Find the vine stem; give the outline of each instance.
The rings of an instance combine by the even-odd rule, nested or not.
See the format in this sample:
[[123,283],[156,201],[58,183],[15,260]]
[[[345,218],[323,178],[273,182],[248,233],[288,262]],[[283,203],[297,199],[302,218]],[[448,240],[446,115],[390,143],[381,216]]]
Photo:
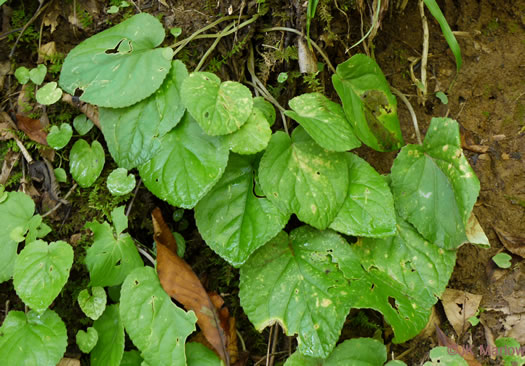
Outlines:
[[[311,43],[323,58],[332,72],[336,74],[336,70],[333,66],[325,52],[323,51],[319,45],[312,40],[311,39]],[[294,33],[304,37],[303,33],[295,29],[287,27],[272,27],[268,28],[264,28],[260,30],[264,32],[277,31],[285,31]]]
[[233,33],[242,28],[252,23],[257,19],[259,15],[255,14],[252,18],[240,24],[232,29],[228,32],[224,33],[220,32],[216,34],[211,34],[199,35],[202,33],[214,27],[222,22],[229,20],[235,20],[239,19],[239,16],[225,16],[206,26],[198,30],[188,37],[170,46],[172,48],[176,48],[174,52],[174,56],[179,52],[190,42],[195,39],[204,38],[210,38],[223,37]]
[[232,29],[231,28],[235,26],[235,22],[233,22],[233,23],[227,26],[223,31],[219,33],[217,37],[202,57],[198,64],[194,70],[194,72],[198,72],[203,65],[208,56],[211,54],[216,47],[219,42],[223,37],[227,35],[227,32]]
[[419,145],[422,145],[422,142],[420,132],[418,125],[417,117],[413,108],[411,104],[403,93],[396,88],[391,86],[391,89],[393,93],[401,99],[408,109],[411,116],[417,140]]

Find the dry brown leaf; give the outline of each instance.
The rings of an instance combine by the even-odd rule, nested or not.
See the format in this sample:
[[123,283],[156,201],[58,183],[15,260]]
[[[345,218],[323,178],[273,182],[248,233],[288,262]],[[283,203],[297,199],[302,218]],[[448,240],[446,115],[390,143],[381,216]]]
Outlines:
[[56,0],[46,12],[43,18],[43,25],[46,26],[51,26],[50,33],[54,32],[58,24],[58,20],[57,20],[60,14],[61,10],[60,6],[60,2],[57,1]]
[[[186,310],[193,310],[198,318],[197,323],[208,341],[223,360],[229,366],[228,342],[228,333],[221,327],[221,317],[212,300],[207,293],[199,279],[188,264],[176,254],[176,242],[170,230],[163,219],[160,209],[156,208],[152,213],[153,224],[154,228],[154,237],[157,247],[157,272],[162,286],[169,295],[184,306]],[[213,299],[217,303],[217,299]]]
[[436,325],[436,332],[439,344],[441,346],[447,347],[449,349],[454,350],[454,353],[459,355],[466,361],[469,366],[482,366],[482,364],[478,362],[475,358],[473,353],[471,349],[466,349],[458,345],[452,340],[444,334],[442,330]]
[[56,365],[59,366],[79,366],[81,365],[80,360],[71,358],[62,358],[58,364]]
[[54,41],[51,41],[41,46],[38,51],[38,59],[37,63],[42,63],[46,61],[50,57],[56,54],[57,53],[56,49],[56,45]]
[[299,68],[301,73],[307,73],[309,74],[318,72],[317,61],[315,55],[312,50],[309,49],[306,44],[300,36],[297,39],[298,46],[297,44],[298,50],[298,58]]
[[480,245],[484,247],[490,247],[490,243],[479,222],[472,211],[466,226],[466,234],[468,241],[472,244]]
[[18,128],[24,132],[30,139],[38,143],[43,145],[47,145],[47,133],[43,131],[44,126],[42,124],[40,120],[34,119],[29,118],[22,115],[17,115],[16,118],[17,118]]
[[468,329],[470,325],[469,318],[475,315],[477,311],[482,298],[482,295],[477,295],[462,291],[447,288],[443,294],[441,299],[447,318],[455,330],[457,335],[460,336]]
[[99,118],[98,109],[96,106],[83,102],[75,102],[70,94],[63,93],[62,101],[69,104],[74,107],[79,109],[83,113],[87,116],[87,118],[91,120],[97,128],[101,129]]
[[8,150],[8,151],[5,156],[2,164],[2,168],[0,174],[0,184],[5,185],[5,184],[9,178],[12,170],[14,166],[19,159],[20,157],[20,153],[18,152],[13,152],[12,150]]
[[496,227],[493,227],[498,237],[502,243],[505,248],[512,253],[520,256],[525,259],[525,236],[513,235],[500,229]]

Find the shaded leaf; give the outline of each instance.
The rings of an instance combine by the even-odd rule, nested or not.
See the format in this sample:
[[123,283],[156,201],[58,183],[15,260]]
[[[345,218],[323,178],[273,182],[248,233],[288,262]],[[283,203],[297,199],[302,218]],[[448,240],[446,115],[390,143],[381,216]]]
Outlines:
[[106,293],[103,287],[93,287],[89,290],[91,290],[91,295],[88,288],[81,291],[78,295],[77,300],[80,307],[84,314],[93,320],[97,320],[103,313],[106,307],[107,297]]
[[102,145],[96,140],[92,142],[91,147],[85,140],[81,139],[75,142],[70,152],[70,172],[73,178],[81,187],[86,188],[90,187],[96,180],[102,171],[105,161],[105,154]]
[[81,115],[76,116],[73,121],[73,126],[80,136],[82,136],[86,134],[91,130],[94,125],[92,121],[84,114],[79,114]]
[[125,338],[124,331],[124,327],[119,314],[119,304],[107,306],[101,317],[94,322],[93,327],[98,332],[98,341],[90,354],[90,361],[92,366],[119,366],[123,355]]
[[98,341],[98,333],[96,329],[92,327],[88,327],[87,331],[79,330],[76,335],[76,342],[80,350],[84,353],[90,353],[93,348],[94,348]]
[[194,342],[190,342],[186,344],[187,366],[220,366],[224,364],[218,356],[211,350],[202,344]]
[[208,341],[214,348],[225,362],[229,365],[229,355],[227,350],[228,344],[227,334],[221,326],[219,315],[212,301],[198,278],[191,268],[186,262],[176,255],[176,251],[173,250],[175,240],[165,222],[159,209],[158,208],[153,211],[152,215],[154,228],[154,237],[157,247],[157,271],[161,285],[168,294],[180,303],[188,310],[193,310],[197,317],[197,323]]

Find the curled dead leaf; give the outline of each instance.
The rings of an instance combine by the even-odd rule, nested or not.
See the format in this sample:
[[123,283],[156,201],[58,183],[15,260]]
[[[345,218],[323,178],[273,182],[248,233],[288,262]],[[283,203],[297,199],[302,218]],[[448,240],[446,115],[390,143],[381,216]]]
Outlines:
[[[193,310],[198,318],[197,323],[207,340],[225,363],[230,366],[230,355],[228,351],[229,343],[229,332],[223,326],[227,322],[226,317],[230,315],[222,310],[223,301],[218,295],[210,297],[197,276],[189,265],[176,254],[176,241],[167,225],[163,219],[160,209],[156,208],[152,213],[154,232],[154,237],[157,247],[157,272],[162,286],[169,295],[184,306],[185,310]],[[217,305],[220,305],[220,310],[217,310]]]
[[47,134],[44,130],[45,125],[44,127],[40,120],[34,119],[21,115],[16,116],[17,120],[18,128],[24,132],[30,139],[40,144],[47,146]]
[[461,336],[470,326],[469,318],[475,315],[477,311],[482,298],[482,296],[462,291],[447,288],[443,294],[441,299],[447,318],[458,335]]

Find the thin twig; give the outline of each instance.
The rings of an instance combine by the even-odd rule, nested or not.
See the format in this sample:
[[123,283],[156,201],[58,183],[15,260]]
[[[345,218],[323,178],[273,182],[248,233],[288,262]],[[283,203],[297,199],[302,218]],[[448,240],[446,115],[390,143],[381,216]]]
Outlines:
[[[327,55],[325,53],[321,48],[321,47],[316,44],[312,39],[310,42],[323,58],[330,69],[333,73],[336,73],[336,71]],[[300,32],[295,29],[287,27],[273,27],[269,28],[265,28],[261,29],[262,32],[279,31],[285,31],[294,33],[304,37],[304,35]]]
[[46,3],[48,4],[43,5],[43,0],[39,0],[39,6],[35,12],[33,16],[24,26],[20,32],[9,54],[8,58],[11,59],[20,40],[22,36],[27,29],[38,17],[45,9],[49,6],[50,2]]
[[59,201],[57,205],[50,210],[41,216],[44,217],[45,217],[49,215],[63,205],[63,202],[67,200],[67,199],[71,194],[77,186],[77,183],[75,183],[70,189],[63,199]]
[[266,357],[266,366],[269,366],[269,362],[270,358],[269,359],[270,353],[271,343],[273,332],[275,331],[276,323],[270,328],[269,336],[268,337],[268,341]]
[[275,351],[277,344],[279,332],[279,328],[280,330],[278,323],[275,323],[275,330],[273,336],[272,343],[272,347],[270,355],[270,359],[269,366],[273,366],[275,361]]
[[427,93],[427,67],[429,44],[429,31],[427,19],[425,15],[424,4],[423,0],[419,0],[419,6],[423,29],[423,49],[421,61],[421,81],[423,89],[421,91],[418,87],[418,94],[420,97],[419,104],[424,104],[426,99]]
[[132,199],[127,208],[126,212],[126,216],[129,216],[130,212],[137,194],[138,190],[142,183],[142,179],[140,177],[134,192],[133,195]]
[[216,47],[219,42],[226,34],[231,28],[235,26],[235,22],[233,22],[233,23],[229,25],[221,32],[220,32],[218,36],[202,57],[195,69],[194,71],[196,72],[200,70],[204,63],[207,58]]
[[146,258],[150,261],[153,266],[155,266],[155,261],[151,256],[151,255],[144,250],[144,249],[139,246],[136,245],[137,250]]
[[403,93],[396,88],[392,87],[391,88],[391,89],[404,103],[407,107],[411,116],[412,119],[415,132],[418,143],[419,144],[421,145],[422,143],[421,137],[418,125],[417,117],[411,104]]

